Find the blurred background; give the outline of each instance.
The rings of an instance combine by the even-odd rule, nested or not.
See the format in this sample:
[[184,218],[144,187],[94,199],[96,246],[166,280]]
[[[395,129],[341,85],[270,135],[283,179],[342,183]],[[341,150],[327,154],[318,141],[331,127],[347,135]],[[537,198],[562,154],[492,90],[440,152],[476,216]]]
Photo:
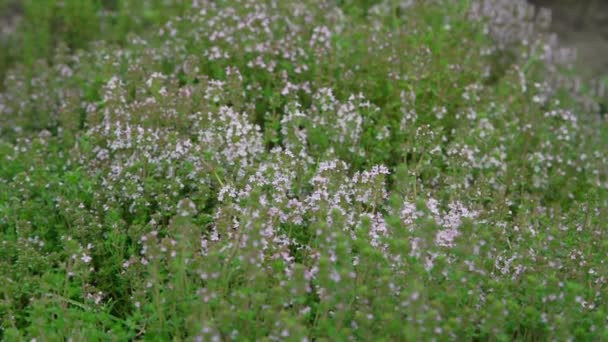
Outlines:
[[551,30],[557,33],[563,45],[576,48],[578,52],[578,61],[581,72],[590,75],[608,74],[608,0],[528,0],[535,5],[551,8],[553,17]]
[[[39,58],[49,55],[59,41],[67,42],[70,49],[84,48],[89,41],[99,39],[102,34],[104,40],[119,43],[127,32],[158,24],[181,9],[176,8],[170,13],[161,13],[154,4],[164,0],[133,0],[129,1],[111,0],[0,0],[0,79],[3,79],[6,70],[17,61],[29,64]],[[574,47],[578,50],[580,76],[590,76],[595,77],[608,75],[608,0],[527,0],[535,5],[550,8],[553,14],[553,18],[551,30],[557,33],[563,46]],[[141,22],[135,22],[127,15],[130,11],[145,12]],[[99,11],[108,13],[112,18],[98,18]],[[113,26],[108,31],[102,28],[108,25]],[[17,35],[12,33],[19,31]]]

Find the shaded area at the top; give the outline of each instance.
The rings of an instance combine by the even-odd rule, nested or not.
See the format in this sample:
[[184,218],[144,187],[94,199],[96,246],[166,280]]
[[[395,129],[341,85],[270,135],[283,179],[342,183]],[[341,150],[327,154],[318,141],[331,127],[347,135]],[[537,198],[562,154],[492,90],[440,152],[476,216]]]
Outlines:
[[558,34],[561,42],[566,46],[576,48],[578,53],[578,63],[583,73],[595,76],[608,75],[608,33],[608,1],[602,0],[530,0],[532,4],[552,9],[552,21],[551,30]]

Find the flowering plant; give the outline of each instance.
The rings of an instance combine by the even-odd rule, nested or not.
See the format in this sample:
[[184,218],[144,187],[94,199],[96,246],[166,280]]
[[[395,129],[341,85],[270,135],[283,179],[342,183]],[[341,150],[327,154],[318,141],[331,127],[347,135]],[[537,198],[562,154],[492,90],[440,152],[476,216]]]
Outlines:
[[[34,64],[15,64],[8,70],[0,94],[0,273],[0,339],[119,339],[182,340],[467,340],[471,339],[600,340],[608,337],[607,281],[608,153],[606,122],[598,114],[597,94],[577,86],[581,81],[569,75],[570,55],[545,32],[547,11],[537,12],[523,1],[491,0],[457,1],[429,0],[403,1],[299,1],[224,0],[226,1],[143,1],[120,9],[100,8],[92,12],[104,38],[77,51],[64,44]],[[112,19],[132,18],[131,32],[114,45]]]

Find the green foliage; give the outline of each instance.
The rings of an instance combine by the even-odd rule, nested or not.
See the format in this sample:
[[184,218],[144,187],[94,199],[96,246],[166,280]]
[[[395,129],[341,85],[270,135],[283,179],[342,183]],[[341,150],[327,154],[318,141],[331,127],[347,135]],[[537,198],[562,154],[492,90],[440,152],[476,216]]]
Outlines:
[[144,0],[130,1],[102,0],[0,0],[0,12],[6,22],[16,21],[14,33],[0,39],[0,78],[3,78],[10,67],[17,63],[23,63],[29,66],[31,71],[35,72],[34,64],[39,60],[51,58],[59,44],[65,44],[70,51],[88,48],[92,42],[101,40],[123,45],[130,32],[140,32],[159,27],[171,17],[185,13],[191,9],[188,1],[165,4],[161,0],[149,1]]
[[[546,36],[533,30],[513,1],[494,0],[497,17],[478,15],[477,1],[254,1],[77,0],[0,2],[0,9],[22,16],[16,30],[0,42],[0,201],[0,339],[11,340],[384,340],[601,340],[607,338],[606,266],[608,207],[608,132],[605,120],[593,113],[602,103],[586,88],[579,89]],[[499,26],[511,19],[509,29]]]

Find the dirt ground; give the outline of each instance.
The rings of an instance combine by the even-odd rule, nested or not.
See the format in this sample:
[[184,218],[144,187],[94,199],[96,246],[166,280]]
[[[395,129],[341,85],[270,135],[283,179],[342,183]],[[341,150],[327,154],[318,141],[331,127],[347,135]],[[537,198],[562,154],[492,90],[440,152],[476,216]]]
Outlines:
[[578,64],[584,74],[596,77],[601,75],[608,76],[608,0],[529,0],[534,4],[552,9],[553,18],[551,30],[557,33],[562,44],[566,46],[576,48],[578,52]]

